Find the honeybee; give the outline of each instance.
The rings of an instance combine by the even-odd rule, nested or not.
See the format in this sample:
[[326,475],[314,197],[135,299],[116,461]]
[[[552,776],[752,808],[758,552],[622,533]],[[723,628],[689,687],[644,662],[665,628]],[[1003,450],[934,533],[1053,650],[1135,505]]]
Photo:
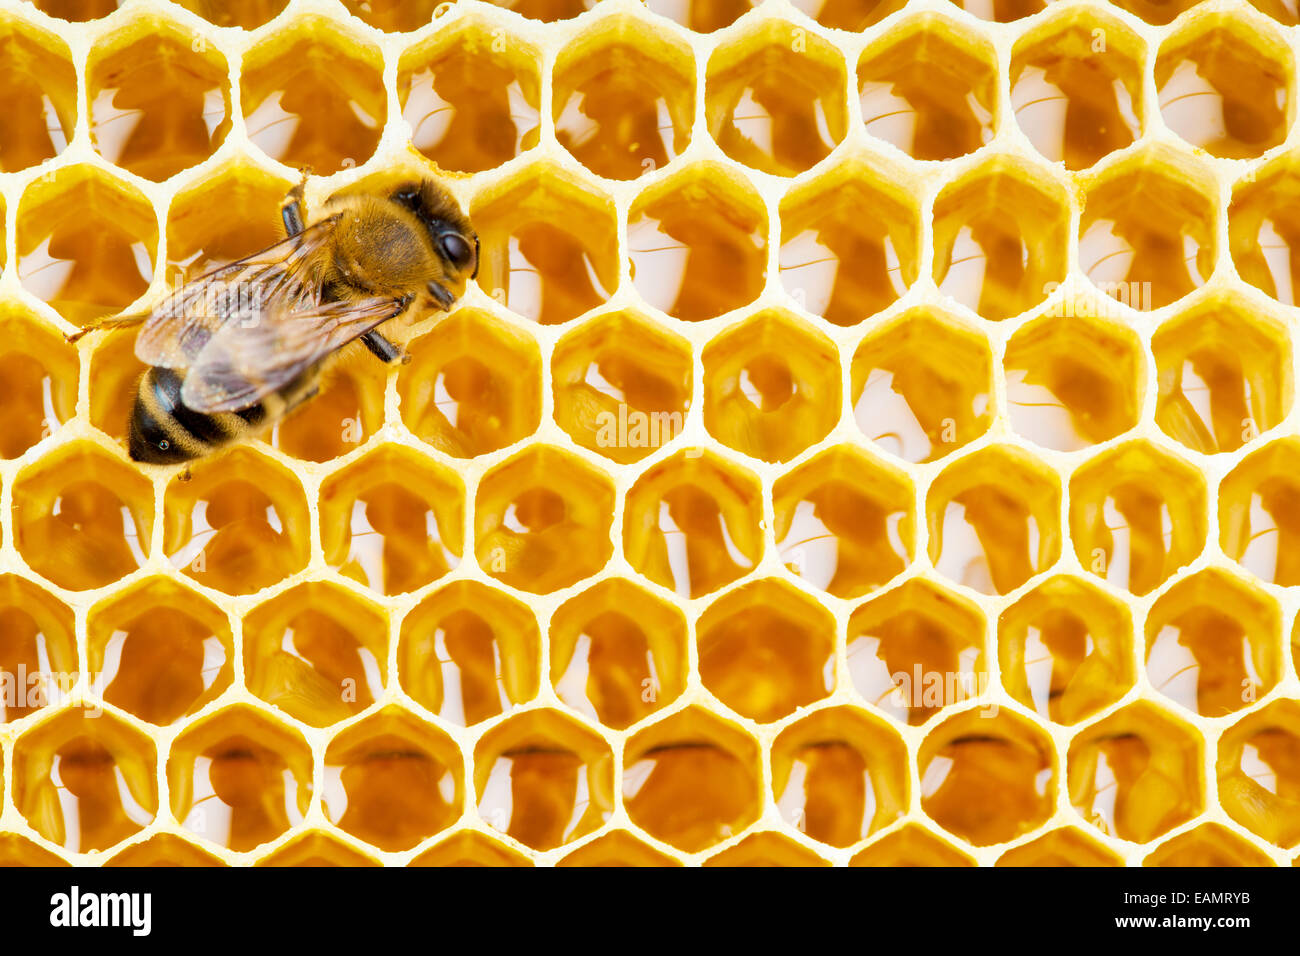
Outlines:
[[438,309],[449,310],[478,270],[478,239],[466,215],[446,189],[429,179],[403,184],[386,195],[337,195],[326,202],[322,219],[305,224],[304,179],[285,198],[281,210],[286,238],[263,250],[188,282],[147,313],[111,319],[69,336],[73,340],[92,330],[142,325],[134,346],[135,355],[149,367],[140,380],[129,422],[128,451],[133,461],[173,465],[199,458],[277,420],[318,393],[321,370],[340,349],[358,339],[385,364],[405,361],[405,353],[380,333],[378,326],[404,312],[424,293]]

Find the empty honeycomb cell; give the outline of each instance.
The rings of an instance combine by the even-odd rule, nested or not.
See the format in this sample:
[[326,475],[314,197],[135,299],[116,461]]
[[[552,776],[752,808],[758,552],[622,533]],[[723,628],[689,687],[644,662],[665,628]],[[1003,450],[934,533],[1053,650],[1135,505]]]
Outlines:
[[1201,734],[1146,701],[1135,702],[1086,728],[1073,738],[1068,751],[1068,779],[1070,802],[1082,818],[1105,834],[1139,843],[1149,842],[1199,815],[1204,808],[1203,741]]
[[763,831],[749,836],[704,861],[702,865],[708,867],[819,867],[832,865],[828,861],[776,831]]
[[1292,350],[1285,319],[1256,308],[1245,309],[1227,297],[1209,299],[1160,327],[1151,340],[1158,374],[1158,392],[1155,420],[1164,432],[1192,450],[1208,454],[1233,451],[1280,423],[1290,409],[1292,386]]
[[1251,5],[1284,25],[1291,26],[1300,25],[1300,8],[1294,0],[1251,0]]
[[529,858],[478,832],[467,830],[462,830],[445,839],[415,857],[408,865],[415,867],[525,867],[534,865]]
[[496,168],[539,143],[541,78],[538,67],[540,53],[530,44],[503,29],[469,17],[454,27],[439,31],[403,54],[398,67],[397,90],[403,118],[411,129],[411,145],[444,170],[471,173]]
[[1225,731],[1219,742],[1216,772],[1220,805],[1236,822],[1273,844],[1289,849],[1300,843],[1300,708],[1294,700],[1282,699],[1248,715]]
[[17,306],[0,309],[0,458],[11,459],[22,455],[33,446],[56,431],[74,416],[79,374],[76,352],[50,327]]
[[329,821],[360,840],[388,851],[406,850],[452,824],[462,813],[464,783],[462,755],[454,741],[407,712],[391,705],[353,724],[332,739],[325,755],[321,800]]
[[997,642],[1002,683],[1013,699],[1045,718],[1064,724],[1075,724],[1119,700],[1133,685],[1136,677],[1133,661],[1134,636],[1133,621],[1127,608],[1100,590],[1075,577],[1057,576],[1042,583],[1011,604],[999,617]]
[[107,849],[149,825],[157,814],[156,751],[151,739],[110,714],[87,707],[70,708],[29,729],[13,744],[12,797],[15,808],[42,837],[72,853]]
[[909,725],[920,725],[941,709],[984,693],[988,683],[985,649],[985,619],[976,605],[923,579],[912,579],[855,609],[848,622],[847,657],[849,675],[858,694],[872,706]]
[[56,585],[73,590],[101,588],[136,570],[146,562],[154,513],[152,485],[146,478],[87,442],[78,442],[60,447],[20,473],[12,489],[12,540],[31,569]]
[[288,4],[287,0],[217,0],[170,0],[194,12],[216,26],[229,27],[238,27],[248,30],[254,30],[269,22],[281,13]]
[[608,17],[561,50],[554,69],[553,110],[556,140],[593,173],[610,179],[629,180],[668,164],[689,145],[695,105],[695,62],[689,45],[649,31],[640,19],[619,15]]
[[270,158],[295,168],[310,167],[315,174],[326,175],[366,162],[377,146],[387,117],[387,99],[382,77],[381,53],[324,17],[301,17],[246,52],[241,69],[241,99],[248,139]]
[[825,171],[809,184],[796,187],[781,200],[780,213],[783,237],[779,260],[782,286],[802,307],[838,326],[855,326],[891,305],[918,279],[920,216],[914,199],[891,185],[885,171],[851,158]]
[[919,160],[946,160],[970,153],[992,140],[997,109],[997,70],[995,53],[989,42],[942,16],[927,12],[897,25],[865,49],[857,68],[857,84],[866,132]]
[[1012,22],[1035,14],[1043,10],[1050,0],[952,0],[954,5],[967,11],[983,20],[1004,23]]
[[807,582],[840,598],[858,598],[886,584],[909,565],[914,555],[915,522],[914,489],[906,475],[872,458],[854,446],[842,445],[825,450],[774,483],[773,494],[775,543],[784,565]]
[[1079,230],[1078,265],[1094,286],[1123,305],[1146,312],[1174,302],[1203,285],[1213,271],[1216,252],[1215,221],[1217,214],[1211,199],[1218,189],[1195,161],[1166,152],[1163,147],[1150,147],[1110,166],[1088,184]]
[[614,830],[590,841],[558,861],[555,866],[568,867],[665,867],[682,866],[680,862],[664,854],[642,842],[626,830]]
[[1142,865],[1149,867],[1255,867],[1275,865],[1269,857],[1256,847],[1224,826],[1211,822],[1183,832],[1161,844],[1144,859]]
[[835,344],[794,315],[765,310],[714,338],[703,351],[704,383],[704,423],[712,435],[731,448],[764,461],[786,462],[826,437],[840,417],[841,395],[838,354]]
[[23,194],[18,209],[16,236],[18,278],[25,290],[48,304],[69,321],[80,326],[123,309],[144,293],[152,280],[158,236],[158,218],[143,195],[93,166],[83,164],[62,168],[29,184]]
[[1198,5],[1203,0],[1108,0],[1113,4],[1136,15],[1148,23],[1158,25],[1168,24],[1185,11]]
[[922,810],[941,827],[979,847],[1005,842],[1041,827],[1055,812],[1057,780],[1057,757],[1051,741],[1035,724],[1009,711],[971,709],[949,718],[930,731],[920,746],[918,758]]
[[1079,467],[1069,482],[1070,534],[1079,562],[1085,570],[1138,596],[1154,590],[1179,568],[1193,561],[1204,548],[1207,524],[1205,483],[1201,475],[1180,459],[1141,439],[1109,449]]
[[934,206],[935,255],[933,274],[941,292],[987,319],[999,320],[1015,316],[1040,303],[1066,277],[1070,214],[1065,193],[1056,182],[1016,158],[994,158],[969,175],[944,188]]
[[1123,149],[1142,136],[1144,51],[1141,39],[1117,19],[1069,11],[1017,42],[1010,69],[1011,101],[1017,124],[1041,155],[1072,170],[1086,169],[1112,152]]
[[429,23],[434,19],[440,4],[434,0],[343,0],[343,4],[351,14],[371,26],[386,32],[411,32]]
[[222,860],[200,849],[182,838],[170,833],[160,832],[150,838],[128,846],[102,863],[107,867],[216,867],[225,865]]
[[699,616],[696,627],[700,679],[720,702],[741,715],[760,722],[776,721],[830,694],[834,689],[835,623],[829,612],[784,582],[766,578],[731,591],[713,603]]
[[752,475],[708,451],[695,449],[682,452],[651,467],[638,479],[626,496],[623,523],[623,551],[632,567],[655,583],[685,597],[698,597],[718,589],[746,575],[756,566],[762,555],[762,497],[760,484]]
[[1220,543],[1224,553],[1261,581],[1288,587],[1300,584],[1300,540],[1295,537],[1300,528],[1300,443],[1289,437],[1270,444],[1246,457],[1223,479],[1218,492]]
[[825,27],[859,33],[905,7],[905,0],[792,0],[792,5]]
[[83,22],[98,19],[109,15],[121,5],[122,0],[32,0],[34,7],[51,16],[74,22]]
[[508,717],[479,739],[474,751],[473,772],[479,817],[488,825],[535,850],[552,850],[598,830],[612,815],[614,800],[613,756],[606,742],[586,727],[558,711],[542,709]]
[[685,689],[688,673],[686,620],[679,610],[623,579],[608,579],[564,603],[550,620],[550,678],[559,699],[586,717],[621,731],[675,700]]
[[614,510],[614,489],[608,477],[573,455],[551,446],[536,445],[492,469],[480,480],[475,502],[475,555],[481,568],[505,584],[535,593],[547,593],[564,588],[601,570],[614,551],[610,531]]
[[97,336],[90,359],[89,381],[96,383],[90,390],[89,415],[90,423],[114,440],[125,443],[140,378],[147,367],[134,356],[135,335],[112,333],[101,337]]
[[173,567],[201,584],[232,594],[250,594],[277,582],[306,566],[310,548],[310,515],[299,480],[280,465],[247,447],[236,447],[220,457],[200,461],[191,469],[189,477],[178,476],[169,483],[164,498],[164,549]]
[[526,605],[478,582],[457,581],[431,594],[406,615],[401,625],[397,655],[399,680],[404,691],[423,707],[452,723],[465,727],[506,712],[536,696],[540,670],[540,636],[534,614]]
[[462,551],[464,486],[457,476],[431,461],[398,446],[384,446],[330,476],[322,486],[320,496],[321,543],[326,563],[381,594],[391,595],[416,590],[457,568]]
[[527,18],[548,22],[571,19],[592,8],[599,0],[488,0],[495,5],[513,11]]
[[1114,438],[1137,426],[1147,370],[1140,340],[1129,328],[1089,317],[1048,316],[1020,328],[1008,343],[1003,361],[1010,421],[1016,433],[1040,446],[1059,451],[1076,451]]
[[857,867],[968,867],[977,865],[972,858],[915,823],[909,823],[889,833],[875,841],[853,857],[848,865]]
[[460,309],[410,345],[411,362],[400,371],[397,385],[403,422],[416,436],[441,451],[458,458],[475,457],[507,446],[531,434],[539,426],[542,395],[541,358],[536,341],[527,333],[480,310]]
[[1292,57],[1284,40],[1252,27],[1249,18],[1238,15],[1201,18],[1194,27],[1178,32],[1164,41],[1154,67],[1160,111],[1166,125],[1183,140],[1216,156],[1231,158],[1256,157],[1285,140],[1295,110],[1288,100]]
[[0,724],[17,721],[47,705],[57,703],[65,693],[72,689],[67,682],[80,676],[72,611],[60,601],[31,582],[11,574],[0,576]]
[[623,803],[632,822],[655,838],[688,853],[701,852],[744,831],[759,818],[762,802],[758,744],[744,731],[695,706],[677,712],[633,735],[624,746],[622,787]]
[[939,459],[985,433],[993,418],[992,360],[986,336],[932,307],[915,307],[864,338],[851,362],[851,382],[854,419],[862,433],[884,451],[913,464]]
[[754,31],[717,47],[708,62],[705,90],[705,116],[710,134],[725,154],[749,167],[780,176],[795,176],[824,160],[847,133],[845,58],[834,46],[802,28],[771,18]]
[[709,320],[751,303],[761,292],[766,280],[768,225],[762,200],[751,184],[733,169],[716,162],[698,162],[649,187],[633,203],[628,216],[627,239],[633,285],[645,303],[675,318],[692,322]]
[[511,178],[500,190],[476,196],[470,214],[481,245],[477,283],[486,293],[517,314],[543,325],[559,324],[575,318],[604,303],[614,292],[619,282],[619,242],[616,212],[611,198],[566,171],[548,164],[536,166]]
[[1221,717],[1236,712],[1268,693],[1281,677],[1283,651],[1279,608],[1270,597],[1219,569],[1205,569],[1179,581],[1162,594],[1149,610],[1146,624],[1145,668],[1152,688],[1187,709],[1204,717]]
[[87,65],[87,95],[91,140],[99,155],[121,168],[153,181],[162,181],[207,159],[221,144],[232,127],[227,63],[218,50],[193,42],[189,32],[158,18],[147,17],[116,27],[111,42],[96,46]]
[[13,172],[37,165],[60,154],[73,137],[77,113],[77,80],[69,49],[61,38],[34,29],[19,19],[0,18],[0,95],[6,105],[6,122],[0,132],[0,172]]
[[652,11],[668,18],[696,32],[711,33],[729,26],[752,8],[754,0],[644,0],[646,6]]
[[312,727],[324,727],[364,710],[384,693],[388,658],[388,625],[383,613],[336,585],[311,581],[286,590],[250,611],[243,620],[244,681],[252,694]]
[[596,317],[558,342],[551,359],[555,420],[577,443],[621,464],[638,461],[674,439],[683,430],[692,399],[693,373],[690,343],[627,310]]
[[1001,867],[1050,867],[1073,866],[1081,867],[1122,866],[1124,862],[1115,852],[1104,846],[1078,828],[1066,826],[1052,831],[1030,842],[1014,847],[999,857],[995,865]]
[[312,798],[313,757],[301,734],[265,717],[254,708],[240,704],[193,723],[172,743],[166,766],[172,814],[185,830],[220,847],[239,852],[246,852],[275,839],[301,824]]
[[234,646],[228,617],[217,607],[170,578],[155,577],[109,597],[91,610],[87,625],[89,670],[95,689],[105,701],[155,725],[168,725],[194,713],[222,694],[232,684],[234,676]]
[[781,818],[811,839],[840,848],[854,845],[903,816],[908,808],[909,773],[906,747],[895,731],[851,706],[822,709],[786,727],[772,745],[772,790]]
[[937,571],[955,582],[987,594],[1007,594],[1055,563],[1061,552],[1061,533],[1059,525],[1060,489],[1056,476],[1023,450],[1009,445],[987,447],[948,466],[932,484],[927,497],[927,516],[930,532],[929,555]]
[[324,833],[313,831],[296,837],[256,862],[256,866],[279,867],[338,867],[343,868],[380,866],[379,862]]
[[43,868],[71,866],[68,862],[38,845],[33,841],[14,833],[0,834],[0,867],[39,867]]
[[1252,170],[1235,185],[1228,211],[1228,234],[1231,255],[1240,277],[1284,305],[1300,304],[1300,257],[1295,254],[1300,241],[1300,175],[1292,159],[1285,155],[1259,170]]

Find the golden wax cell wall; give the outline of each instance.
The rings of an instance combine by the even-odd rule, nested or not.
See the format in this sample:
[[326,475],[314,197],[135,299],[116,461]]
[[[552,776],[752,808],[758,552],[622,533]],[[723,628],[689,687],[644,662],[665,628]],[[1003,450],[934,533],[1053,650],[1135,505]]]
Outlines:
[[[1300,590],[1300,443],[1294,394],[1300,219],[1295,0],[1062,0],[647,0],[412,3],[321,0],[0,0],[0,751],[3,755],[0,862],[143,864],[1290,864],[1300,842],[1300,685],[1294,639]],[[64,336],[277,239],[279,202],[307,166],[311,208],[339,189],[382,189],[415,172],[440,176],[472,217],[483,248],[478,278],[450,314],[420,313],[393,330],[412,360],[390,371],[364,353],[342,356],[320,396],[268,431],[182,473],[130,463],[122,442],[139,365],[130,333]]]

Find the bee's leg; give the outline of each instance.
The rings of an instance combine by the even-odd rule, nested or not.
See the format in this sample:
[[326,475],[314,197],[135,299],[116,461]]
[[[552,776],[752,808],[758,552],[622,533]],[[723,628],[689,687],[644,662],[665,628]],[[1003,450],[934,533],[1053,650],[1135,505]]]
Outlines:
[[287,236],[292,237],[302,232],[305,227],[304,193],[307,179],[310,174],[310,170],[304,169],[301,181],[289,191],[281,205],[282,220]]
[[102,320],[87,326],[65,336],[67,342],[75,343],[90,332],[107,331],[132,327],[143,323],[148,317],[148,313],[120,316]]
[[392,343],[377,330],[373,330],[361,336],[361,340],[368,350],[383,362],[387,364],[398,362],[406,363],[410,358],[405,351]]

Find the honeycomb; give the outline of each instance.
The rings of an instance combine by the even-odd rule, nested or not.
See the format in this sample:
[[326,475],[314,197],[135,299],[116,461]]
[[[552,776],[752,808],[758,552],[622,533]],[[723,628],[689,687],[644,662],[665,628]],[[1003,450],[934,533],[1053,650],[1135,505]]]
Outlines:
[[[1295,406],[1293,310],[1300,300],[1300,211],[1295,2],[1231,0],[761,0],[420,0],[0,0],[0,678],[0,863],[42,865],[1279,865],[1300,850],[1300,423]],[[410,363],[396,370],[344,356],[318,398],[263,434],[182,473],[130,463],[122,442],[138,364],[129,334],[65,335],[276,239],[279,199],[309,165],[308,202],[416,169],[441,176],[471,215],[482,241],[481,272],[454,311],[407,322]]]

